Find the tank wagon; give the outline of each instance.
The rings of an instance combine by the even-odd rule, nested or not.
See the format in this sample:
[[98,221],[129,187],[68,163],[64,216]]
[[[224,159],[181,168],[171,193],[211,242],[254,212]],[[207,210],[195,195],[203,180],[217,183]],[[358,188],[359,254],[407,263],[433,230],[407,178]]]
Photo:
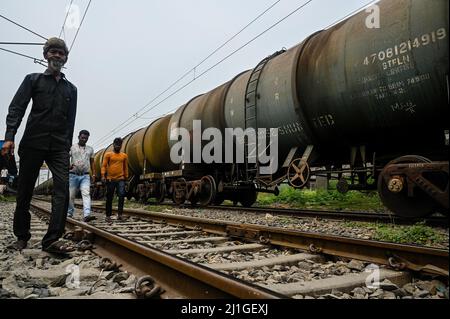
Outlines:
[[[380,28],[372,28],[367,25],[369,13],[362,11],[328,29],[314,33],[292,48],[277,52],[265,58],[252,69],[243,72],[229,81],[206,93],[195,97],[177,109],[174,113],[158,119],[141,129],[126,136],[121,150],[129,155],[130,179],[128,185],[128,196],[144,201],[154,197],[159,201],[171,196],[177,205],[188,201],[193,204],[207,205],[229,199],[248,207],[254,203],[258,192],[278,192],[277,186],[286,182],[294,188],[303,188],[313,175],[337,178],[339,191],[377,189],[385,206],[397,214],[412,217],[424,216],[436,211],[448,212],[448,4],[448,0],[382,0],[376,4],[380,11]],[[170,149],[177,141],[169,139],[172,128],[186,128],[193,141],[193,120],[201,120],[202,130],[213,127],[223,132],[227,128],[278,128],[278,169],[270,174],[261,174],[259,161],[252,163],[248,139],[234,141],[236,147],[244,152],[244,163],[235,160],[231,163],[193,163],[189,160],[175,165],[170,158]],[[105,152],[112,149],[112,145],[95,153],[96,172],[100,173],[100,166]],[[103,186],[97,182],[94,191],[95,196],[103,195]],[[256,145],[256,158],[271,149],[259,149]]]

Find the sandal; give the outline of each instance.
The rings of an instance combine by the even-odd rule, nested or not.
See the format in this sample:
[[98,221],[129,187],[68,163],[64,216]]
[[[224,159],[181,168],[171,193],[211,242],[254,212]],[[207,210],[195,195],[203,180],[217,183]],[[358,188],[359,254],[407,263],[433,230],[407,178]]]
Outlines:
[[67,254],[67,253],[75,251],[75,248],[69,243],[62,241],[56,241],[44,248],[43,246],[43,251],[50,252],[48,253],[63,254]]
[[96,217],[94,216],[90,216],[90,215],[85,217],[84,216],[83,221],[87,223],[88,222],[96,219]]
[[20,251],[26,248],[27,245],[27,241],[22,240],[18,240],[12,244],[7,246],[7,249],[15,250]]

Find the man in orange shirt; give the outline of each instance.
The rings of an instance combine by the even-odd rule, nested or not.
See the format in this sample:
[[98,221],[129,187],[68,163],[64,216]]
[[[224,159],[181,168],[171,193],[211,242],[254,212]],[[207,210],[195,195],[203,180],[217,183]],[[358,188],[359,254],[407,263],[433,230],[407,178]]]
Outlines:
[[115,138],[113,144],[114,151],[105,153],[102,165],[101,172],[102,182],[106,183],[107,192],[106,207],[106,215],[105,222],[111,222],[112,208],[112,203],[115,191],[117,188],[118,202],[118,215],[117,220],[122,220],[125,192],[125,182],[128,178],[128,158],[127,154],[120,152],[122,144],[122,138]]

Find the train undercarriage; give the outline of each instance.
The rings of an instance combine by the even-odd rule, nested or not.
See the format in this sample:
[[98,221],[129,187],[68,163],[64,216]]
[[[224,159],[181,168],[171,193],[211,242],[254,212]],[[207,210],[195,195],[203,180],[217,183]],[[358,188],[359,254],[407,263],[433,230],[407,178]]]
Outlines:
[[[337,179],[337,190],[343,194],[351,190],[366,191],[377,191],[384,206],[397,215],[410,218],[424,217],[435,212],[448,214],[449,206],[449,161],[432,161],[422,156],[416,155],[408,155],[396,158],[383,165],[372,165],[376,161],[360,163],[354,161],[349,165],[340,165],[311,168],[307,156],[297,157],[279,170],[276,175],[262,175],[248,176],[248,170],[244,164],[235,164],[224,166],[218,166],[213,169],[183,166],[183,169],[159,173],[152,173],[139,176],[139,180],[133,178],[127,183],[127,199],[133,198],[142,203],[152,200],[157,203],[163,202],[167,198],[171,198],[175,204],[180,205],[187,203],[194,206],[220,205],[224,200],[230,200],[235,205],[239,204],[245,207],[250,207],[255,203],[259,192],[279,194],[278,188],[280,184],[286,183],[295,188],[300,189],[308,186],[312,177],[326,177],[327,181]],[[105,193],[105,188],[100,182],[93,187],[92,194],[93,198],[102,198]]]

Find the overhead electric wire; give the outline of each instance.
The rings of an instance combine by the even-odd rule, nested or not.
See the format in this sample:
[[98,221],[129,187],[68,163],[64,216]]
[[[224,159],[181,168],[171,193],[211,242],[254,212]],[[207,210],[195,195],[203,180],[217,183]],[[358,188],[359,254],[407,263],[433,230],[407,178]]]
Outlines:
[[[295,9],[272,25],[238,48],[213,65],[191,80],[162,100],[138,116],[137,112],[132,115],[131,117],[116,128],[109,134],[102,138],[97,142],[93,145],[98,145],[105,142],[105,138],[109,138],[115,133],[119,132],[132,123],[171,97],[214,68],[242,49],[267,32],[307,5],[314,0],[309,0],[300,6]],[[337,20],[325,28],[325,30],[339,23],[355,13],[360,11],[364,8],[370,5],[379,1],[380,0],[373,0],[362,6],[348,14],[344,17]],[[124,124],[132,118],[131,122],[128,123],[119,130],[119,127]],[[153,102],[156,98],[152,100]],[[148,102],[147,106],[150,104]]]
[[[273,3],[261,13],[226,41],[198,63],[198,64],[191,68],[168,87],[163,91],[156,96],[152,100],[142,107],[126,120],[120,124],[108,134],[114,134],[119,128],[130,120],[137,116],[139,112],[146,108],[157,99],[169,90],[183,79],[212,56],[232,40],[246,29],[282,0],[278,0]],[[107,136],[106,135],[100,139],[102,140]]]
[[0,45],[44,45],[44,43],[28,42],[0,42]]
[[71,45],[69,49],[69,53],[71,51],[80,30],[86,15],[90,6],[92,0],[89,0],[89,2],[85,10],[81,21],[74,38]]
[[27,28],[24,26],[0,14],[0,17],[20,27],[32,33],[37,36],[41,37],[42,39],[47,40],[47,38],[33,31],[28,28]]
[[60,39],[64,31],[64,38],[65,40],[65,35],[64,28],[70,11],[73,1],[74,0],[71,0],[69,6],[63,23],[62,26],[59,36]]
[[46,63],[47,62],[41,59],[35,58],[31,56],[26,55],[18,52],[2,48],[0,48],[0,50],[1,50],[17,55],[28,58],[34,60],[34,63],[37,63],[47,67]]

